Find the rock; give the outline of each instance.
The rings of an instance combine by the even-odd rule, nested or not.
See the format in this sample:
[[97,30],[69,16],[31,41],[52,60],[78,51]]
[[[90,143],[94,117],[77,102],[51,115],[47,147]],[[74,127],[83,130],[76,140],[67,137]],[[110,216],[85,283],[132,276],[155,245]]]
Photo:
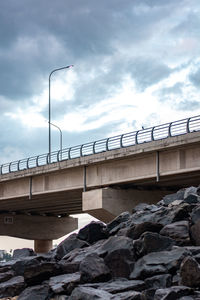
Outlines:
[[184,200],[186,203],[191,204],[198,203],[199,201],[199,196],[198,196],[195,194],[191,194],[187,196]]
[[193,186],[186,188],[184,192],[184,195],[183,199],[185,200],[188,196],[193,195],[197,195],[197,188]]
[[142,279],[156,275],[170,272],[174,272],[179,268],[182,261],[184,257],[188,255],[188,251],[187,251],[183,248],[179,248],[169,251],[153,252],[144,256],[137,261],[134,266],[133,272],[130,275],[130,279]]
[[15,296],[20,294],[25,287],[24,279],[23,276],[16,276],[7,281],[0,284],[0,297],[10,297]]
[[98,290],[90,287],[86,287],[80,286],[74,289],[70,297],[69,296],[69,300],[108,300],[112,299],[112,294],[111,294],[107,292],[102,290]]
[[122,236],[114,236],[116,237],[111,237],[100,247],[98,251],[99,255],[104,257],[105,262],[111,271],[112,277],[123,277],[128,278],[133,268],[134,262],[135,261],[133,249],[133,244],[132,239]]
[[49,293],[49,286],[46,284],[42,284],[44,285],[38,285],[31,287],[26,288],[19,296],[17,300],[44,300],[48,299]]
[[111,280],[111,281],[101,285],[99,288],[112,294],[115,294],[133,290],[136,291],[141,291],[145,289],[145,282],[141,280],[129,280],[122,278],[117,278],[113,280]]
[[80,283],[81,274],[78,272],[71,274],[67,274],[51,277],[49,281],[49,286],[51,289],[55,294],[66,293],[67,295],[71,294],[71,293],[76,286]]
[[175,243],[171,238],[165,237],[157,233],[153,232],[145,232],[141,237],[138,241],[137,239],[133,244],[134,246],[134,250],[138,258],[139,257],[140,257],[147,254],[151,252],[157,252],[167,250],[171,250]]
[[180,271],[181,283],[184,285],[191,287],[199,287],[200,285],[200,266],[195,259],[189,256],[190,257],[186,257],[181,264]]
[[158,289],[155,293],[154,299],[157,300],[175,300],[180,298],[181,297],[189,295],[192,291],[189,287],[181,286],[173,286],[173,287],[162,289]]
[[62,259],[63,257],[71,251],[77,248],[79,249],[80,248],[88,247],[89,245],[88,243],[84,241],[77,238],[77,234],[72,234],[59,244],[55,250],[53,254],[53,258],[57,259],[58,260]]
[[91,254],[90,254],[84,259],[83,260],[80,265],[81,279],[82,282],[95,282],[108,281],[111,277],[110,271],[104,262],[105,261],[101,258],[95,253]]
[[148,289],[147,289],[142,292],[142,300],[154,300],[154,296],[156,291],[156,289],[152,288]]
[[14,277],[15,273],[14,275],[14,272],[11,270],[8,271],[3,273],[0,273],[0,283],[7,281],[13,277]]
[[130,217],[130,213],[128,212],[124,212],[122,213],[117,217],[109,223],[108,222],[106,229],[107,227],[107,232],[111,235],[116,234],[121,228],[125,227],[127,222],[129,221]]
[[198,222],[199,222],[200,218],[200,206],[196,206],[192,211],[191,216],[192,223],[195,224]]
[[137,224],[129,228],[127,232],[127,237],[129,237],[135,240],[135,239],[139,239],[142,234],[147,231],[150,232],[154,232],[159,233],[160,231],[163,227],[163,225],[151,222],[143,222],[145,223]]
[[32,256],[36,256],[36,254],[32,249],[28,248],[23,248],[21,249],[15,249],[13,252],[13,257],[11,258],[16,259],[20,259],[26,257]]
[[160,232],[161,235],[167,236],[173,239],[177,242],[178,245],[187,245],[191,244],[189,230],[189,222],[187,221],[179,221],[167,225],[165,226],[164,227]]
[[190,228],[191,238],[196,246],[200,246],[200,220],[197,222]]
[[171,194],[164,196],[164,198],[162,200],[164,205],[168,206],[168,205],[176,200],[183,200],[184,198],[185,193],[185,189],[182,189],[180,190],[176,193]]
[[99,241],[97,240],[105,239],[109,236],[108,235],[106,231],[106,227],[102,222],[98,222],[92,221],[91,223],[82,228],[79,232],[77,236],[78,239],[83,240],[89,243],[90,244],[94,244],[92,243]]
[[79,271],[79,268],[80,262],[68,262],[64,260],[62,260],[58,262],[58,268],[60,269],[60,273],[63,274],[67,274],[74,273]]
[[115,295],[114,295],[110,298],[113,300],[143,300],[143,298],[141,294],[141,293],[133,291],[128,291],[130,292],[119,293]]
[[140,224],[145,222],[149,222],[158,223],[164,225],[164,226],[177,221],[183,220],[187,218],[188,218],[189,214],[190,205],[186,203],[181,203],[179,206],[175,207],[163,207],[161,206],[157,208],[159,209],[155,211],[155,209],[146,211],[141,211],[137,212],[131,216],[131,224]]
[[165,274],[161,275],[157,275],[146,279],[145,282],[146,288],[148,289],[152,288],[157,289],[170,287],[172,282],[172,276],[169,274]]
[[43,281],[48,279],[52,276],[54,276],[60,273],[60,271],[58,267],[55,262],[41,262],[41,263],[36,265],[30,266],[31,267],[25,269],[24,273],[24,277],[25,281],[28,285],[38,284]]

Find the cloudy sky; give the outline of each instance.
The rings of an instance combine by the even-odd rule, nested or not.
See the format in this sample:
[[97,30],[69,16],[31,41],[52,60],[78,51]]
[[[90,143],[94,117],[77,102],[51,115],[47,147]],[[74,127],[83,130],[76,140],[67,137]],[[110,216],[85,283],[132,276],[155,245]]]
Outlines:
[[[200,4],[199,0],[95,0],[0,0],[0,126],[1,130],[0,157],[2,163],[48,152],[48,76],[53,69],[73,64],[73,68],[55,72],[51,78],[52,122],[63,130],[63,146],[67,147],[113,135],[147,127],[200,114]],[[59,131],[52,127],[52,150],[59,149]]]

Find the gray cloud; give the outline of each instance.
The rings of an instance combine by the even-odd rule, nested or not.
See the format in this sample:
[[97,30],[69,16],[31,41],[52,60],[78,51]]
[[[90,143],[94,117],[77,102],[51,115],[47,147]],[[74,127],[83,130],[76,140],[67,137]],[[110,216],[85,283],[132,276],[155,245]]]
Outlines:
[[197,71],[190,74],[189,77],[190,81],[192,82],[195,87],[199,89],[200,85],[200,69],[198,70]]

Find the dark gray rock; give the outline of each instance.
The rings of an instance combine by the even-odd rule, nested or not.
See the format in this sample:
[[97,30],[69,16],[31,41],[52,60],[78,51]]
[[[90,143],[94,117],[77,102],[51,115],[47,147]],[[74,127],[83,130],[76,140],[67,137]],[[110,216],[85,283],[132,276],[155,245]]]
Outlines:
[[145,223],[137,224],[135,225],[130,227],[127,232],[126,236],[135,240],[140,238],[140,237],[143,233],[148,231],[149,232],[154,232],[159,233],[160,231],[163,227],[163,225],[151,222],[143,222]]
[[182,261],[184,257],[188,256],[188,251],[187,251],[183,248],[179,248],[169,251],[153,252],[144,256],[141,258],[135,263],[133,271],[130,276],[130,279],[142,279],[156,275],[165,273],[174,272],[179,268]]
[[187,196],[184,200],[186,203],[190,204],[199,203],[199,196],[198,196],[195,194],[191,194]]
[[133,290],[134,291],[141,291],[145,289],[146,287],[145,282],[141,280],[128,280],[124,278],[117,278],[113,280],[111,280],[111,281],[101,285],[99,288],[110,293],[115,294]]
[[11,270],[8,271],[3,273],[0,273],[0,283],[7,281],[13,277],[14,277],[15,273],[14,275],[14,272]]
[[161,275],[158,275],[148,278],[145,280],[146,288],[149,289],[151,288],[158,289],[170,287],[172,282],[172,276],[169,274],[165,274]]
[[157,300],[175,300],[180,298],[181,297],[189,295],[192,292],[191,288],[183,286],[176,286],[172,287],[163,289],[158,289],[155,293],[154,299]]
[[12,297],[20,294],[25,287],[24,279],[23,276],[16,276],[7,281],[0,284],[0,296],[1,298],[6,297]]
[[160,232],[161,235],[167,236],[173,239],[177,242],[178,245],[189,245],[191,244],[189,230],[189,222],[187,221],[179,221],[167,225],[165,226],[164,227]]
[[73,290],[80,282],[81,275],[78,271],[77,273],[69,274],[65,274],[53,277],[50,278],[49,282],[49,286],[54,293],[56,294],[65,293],[68,295],[70,295]]
[[191,226],[190,230],[191,238],[193,242],[196,246],[200,246],[200,220],[198,221],[192,226]]
[[191,216],[192,223],[195,224],[198,222],[199,222],[200,218],[200,206],[196,206],[192,211]]
[[184,285],[191,287],[199,287],[200,285],[200,266],[195,259],[189,256],[190,257],[186,257],[182,262],[180,267],[180,271],[181,283]]
[[197,195],[197,188],[193,186],[186,188],[184,192],[184,195],[183,199],[185,200],[188,196],[193,195]]
[[159,209],[155,211],[155,208],[154,210],[140,211],[132,215],[131,220],[131,224],[140,224],[146,222],[151,222],[161,224],[165,226],[166,225],[177,221],[184,220],[189,217],[189,215],[190,205],[186,203],[181,203],[180,205],[173,207],[163,207],[161,206],[157,208]]
[[33,265],[29,267],[24,270],[24,276],[25,282],[29,285],[33,285],[38,284],[48,279],[52,276],[54,276],[60,273],[60,270],[58,266],[55,262],[42,262],[39,264]]
[[148,289],[147,289],[142,292],[142,300],[154,300],[154,296],[156,291],[156,289],[152,288]]
[[38,285],[31,287],[26,288],[23,292],[19,295],[18,300],[47,300],[49,297],[49,286],[46,284],[42,284],[44,285]]
[[55,250],[53,254],[53,258],[57,259],[58,260],[62,259],[63,257],[71,251],[77,248],[79,248],[77,249],[87,247],[90,245],[85,241],[81,240],[77,238],[77,234],[72,234],[59,244]]
[[109,268],[111,271],[112,277],[123,277],[128,278],[133,268],[134,262],[135,261],[133,249],[133,244],[132,239],[122,236],[113,236],[115,237],[110,237],[98,250],[99,255],[103,256],[106,264]]
[[185,189],[182,189],[178,191],[178,192],[164,196],[162,200],[163,201],[162,203],[167,206],[171,203],[175,201],[176,200],[183,200],[184,198],[185,193]]
[[74,273],[79,271],[79,268],[80,262],[68,262],[64,260],[62,260],[58,262],[58,267],[60,271],[61,274],[67,274]]
[[13,257],[11,258],[15,259],[19,259],[31,256],[36,256],[36,254],[32,249],[28,248],[24,248],[20,249],[15,249],[13,252]]
[[80,230],[77,236],[77,238],[85,241],[89,243],[90,244],[92,244],[102,239],[106,239],[108,236],[106,229],[106,226],[101,222],[97,222],[93,221],[87,225]]
[[82,282],[96,282],[107,281],[111,278],[111,274],[103,259],[99,257],[96,253],[92,253],[94,254],[89,254],[88,256],[84,258],[80,265],[81,279]]
[[157,252],[167,250],[171,250],[172,248],[175,244],[174,240],[168,237],[165,237],[157,233],[153,232],[145,232],[141,237],[139,240],[134,241],[133,245],[134,247],[134,251],[138,258],[149,253],[153,252]]
[[113,300],[143,300],[142,294],[138,292],[132,291],[127,291],[129,292],[125,292],[114,295],[110,298]]
[[128,212],[124,212],[122,213],[109,223],[107,225],[107,227],[106,227],[109,234],[110,235],[116,234],[121,228],[125,227],[130,218],[130,213]]
[[69,300],[108,300],[112,299],[112,294],[109,293],[105,291],[96,289],[95,288],[79,286],[74,289],[70,297],[69,296]]

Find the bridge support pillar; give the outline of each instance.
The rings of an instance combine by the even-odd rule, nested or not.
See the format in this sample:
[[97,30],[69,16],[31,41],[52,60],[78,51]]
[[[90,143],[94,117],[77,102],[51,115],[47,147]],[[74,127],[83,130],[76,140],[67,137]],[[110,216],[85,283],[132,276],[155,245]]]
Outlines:
[[158,202],[161,198],[169,192],[165,191],[153,191],[128,189],[124,190],[120,189],[104,188],[83,192],[82,198],[83,202],[83,211],[104,222],[107,223],[124,211],[132,212],[132,209],[138,204],[144,202],[149,204],[153,204]]
[[52,249],[53,245],[53,241],[51,240],[34,240],[34,251],[39,254],[40,253],[46,253]]

